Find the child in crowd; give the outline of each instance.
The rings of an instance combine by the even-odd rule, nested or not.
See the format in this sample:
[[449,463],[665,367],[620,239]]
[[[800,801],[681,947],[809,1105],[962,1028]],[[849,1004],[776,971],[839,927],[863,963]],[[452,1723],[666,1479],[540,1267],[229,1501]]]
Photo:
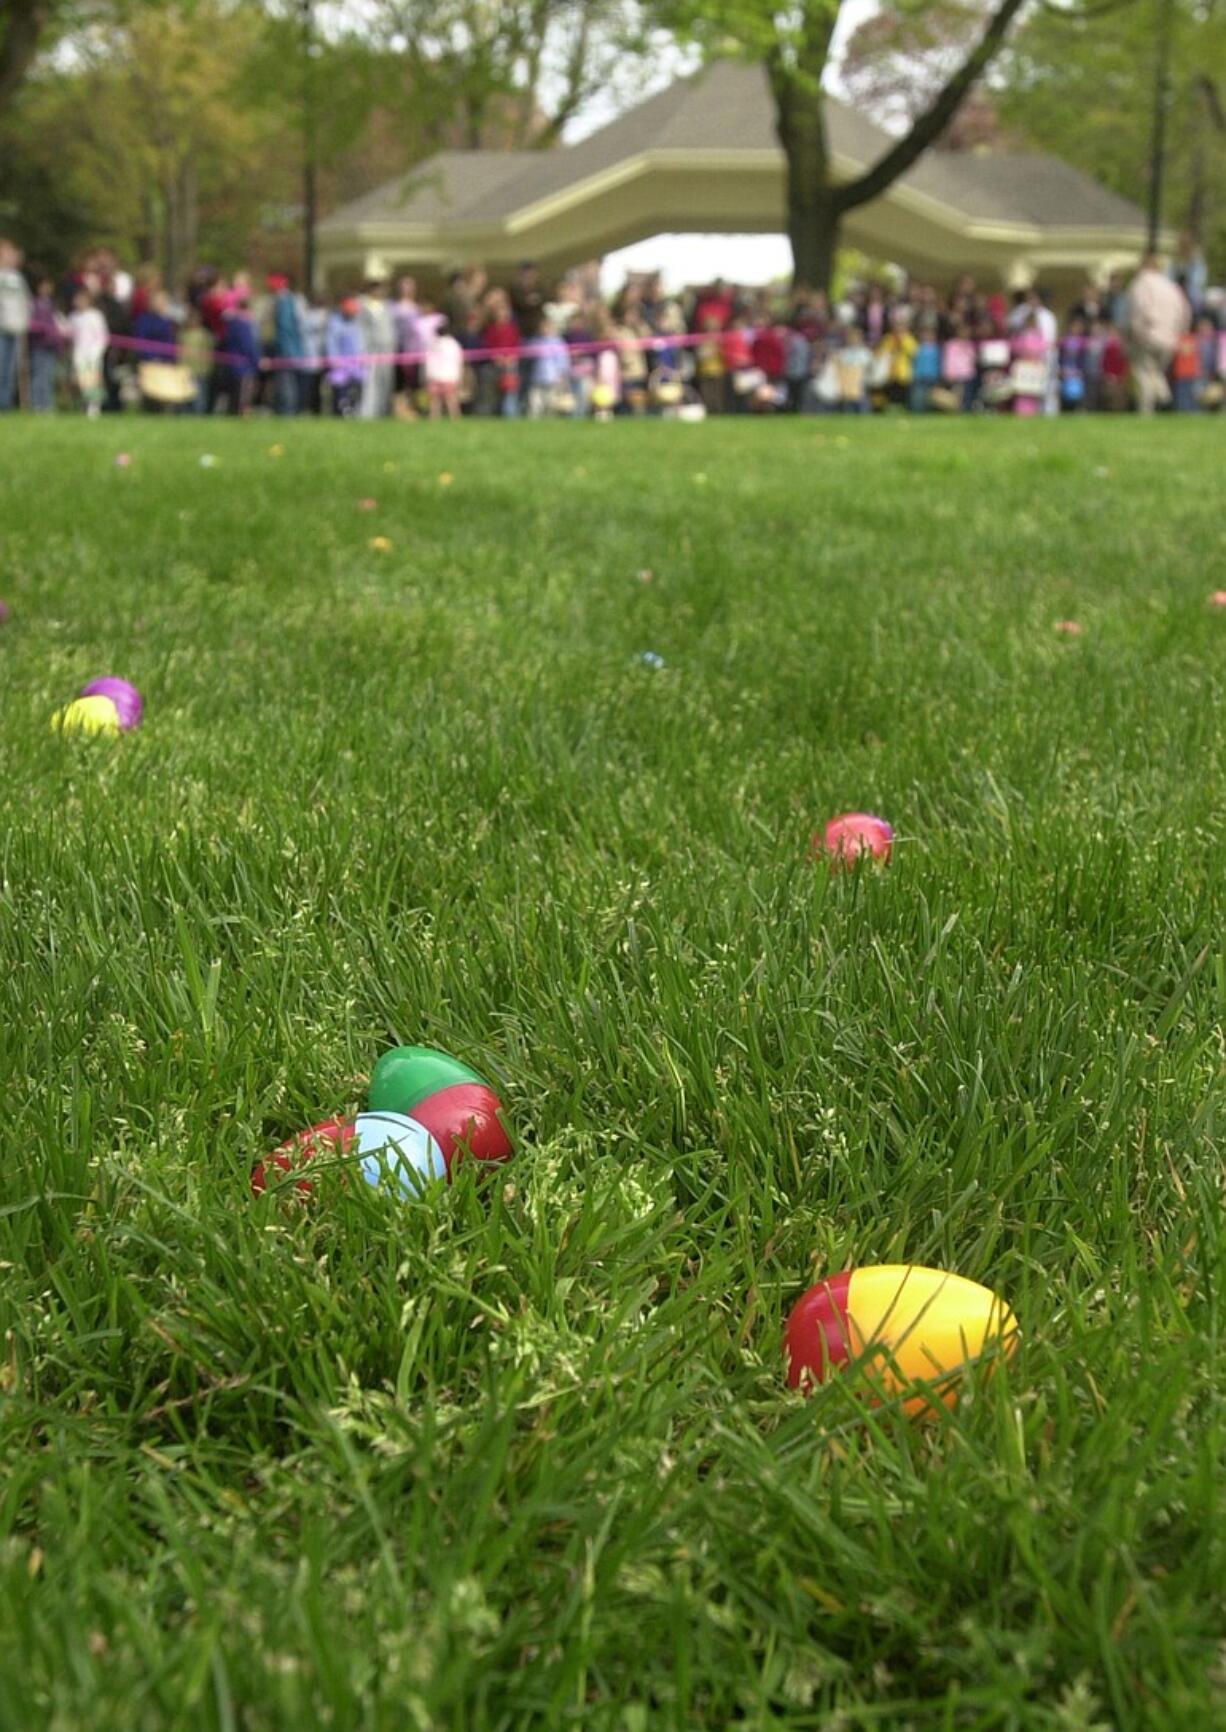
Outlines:
[[785,375],[789,410],[795,414],[801,411],[806,388],[813,370],[814,352],[813,341],[798,321],[787,329],[786,339]]
[[219,394],[226,397],[228,414],[232,416],[248,416],[252,407],[260,371],[261,352],[248,297],[244,294],[225,314],[220,351],[224,357],[220,371]]
[[104,316],[94,303],[94,298],[88,290],[81,288],[73,296],[73,310],[70,316],[73,378],[88,417],[92,419],[100,415],[104,392],[103,367],[109,340],[109,331]]
[[941,382],[941,353],[935,320],[925,319],[918,331],[917,344],[912,363],[912,377],[909,400],[912,412],[922,413],[929,409],[932,390]]
[[945,385],[958,399],[962,412],[970,411],[976,399],[977,375],[977,360],[976,347],[965,323],[960,321],[953,327],[953,333],[943,345],[941,357],[941,376]]
[[1075,317],[1070,320],[1069,329],[1059,345],[1059,380],[1061,409],[1066,412],[1084,411],[1086,404],[1086,384],[1085,373],[1088,339],[1085,318]]
[[[608,421],[621,404],[621,372],[618,350],[611,341],[604,341],[596,355],[591,396],[595,420]],[[597,320],[595,335],[597,340],[610,338],[611,324],[606,315]]]
[[848,328],[841,343],[834,353],[833,364],[839,392],[839,405],[843,413],[868,414],[871,408],[868,392],[869,375],[873,358],[860,330],[853,326]]
[[30,402],[32,411],[46,413],[54,409],[57,363],[65,341],[66,327],[55,304],[55,286],[52,279],[44,278],[39,281],[32,305],[27,337],[30,378]]
[[1024,314],[1012,342],[1013,362],[1011,377],[1013,385],[1012,407],[1015,415],[1026,417],[1038,416],[1042,411],[1046,394],[1048,359],[1047,342],[1034,310]]
[[719,338],[721,327],[718,317],[710,313],[700,327],[705,336],[697,346],[695,368],[697,386],[700,398],[709,414],[720,414],[726,407],[726,379],[722,348]]
[[1095,414],[1103,408],[1103,357],[1106,327],[1100,317],[1089,321],[1083,358],[1083,374],[1085,389],[1085,410]]
[[1118,329],[1109,326],[1105,331],[1102,355],[1103,403],[1107,411],[1118,412],[1124,410],[1128,403],[1129,364],[1126,347]]
[[721,338],[721,356],[730,391],[730,407],[735,411],[747,411],[754,390],[761,381],[760,370],[752,366],[751,332],[747,315],[737,314]]
[[426,343],[424,369],[431,419],[443,417],[456,420],[460,414],[460,387],[463,375],[464,353],[459,341],[451,335],[445,315],[438,314]]
[[987,314],[980,322],[977,339],[977,364],[978,376],[977,389],[979,398],[988,408],[999,408],[1007,402],[1009,370],[1012,358],[1009,341],[1003,334],[996,318]]
[[902,309],[895,309],[891,316],[890,327],[877,345],[876,352],[880,381],[887,402],[893,406],[902,406],[908,402],[912,383],[914,358],[918,348],[917,339],[909,328],[907,317]]
[[358,300],[354,295],[340,301],[329,316],[326,329],[326,349],[329,360],[328,378],[331,390],[333,414],[350,419],[356,415],[361,397],[364,374],[362,362],[356,358],[362,354],[362,339]]
[[1209,406],[1215,399],[1220,400],[1219,370],[1219,334],[1213,316],[1202,313],[1196,322],[1196,335],[1200,358],[1200,400],[1202,406]]
[[521,378],[517,353],[520,342],[520,330],[513,317],[509,296],[500,287],[489,290],[485,299],[486,317],[483,333],[484,347],[493,352],[491,358],[482,364],[483,402],[487,409],[510,419],[519,415]]
[[189,306],[180,342],[182,360],[192,377],[195,387],[194,413],[203,415],[209,412],[209,389],[212,372],[213,344],[198,307]]
[[1201,356],[1199,338],[1189,330],[1179,338],[1172,363],[1171,372],[1173,391],[1173,406],[1176,413],[1190,413],[1198,411],[1201,386]]
[[546,313],[541,320],[538,334],[533,346],[535,352],[531,384],[528,395],[528,413],[536,417],[552,413],[570,414],[573,409],[573,396],[570,386],[571,358],[567,344],[559,334],[555,321]]

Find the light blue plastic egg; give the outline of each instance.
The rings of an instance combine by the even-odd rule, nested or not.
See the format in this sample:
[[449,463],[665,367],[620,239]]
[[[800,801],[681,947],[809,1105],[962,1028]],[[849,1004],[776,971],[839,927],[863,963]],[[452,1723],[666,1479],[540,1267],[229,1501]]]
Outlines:
[[369,1112],[358,1116],[354,1124],[355,1139],[346,1152],[357,1156],[360,1168],[368,1183],[377,1188],[394,1190],[405,1196],[416,1197],[434,1180],[446,1180],[446,1166],[441,1148],[426,1128],[415,1120],[404,1115],[390,1112]]

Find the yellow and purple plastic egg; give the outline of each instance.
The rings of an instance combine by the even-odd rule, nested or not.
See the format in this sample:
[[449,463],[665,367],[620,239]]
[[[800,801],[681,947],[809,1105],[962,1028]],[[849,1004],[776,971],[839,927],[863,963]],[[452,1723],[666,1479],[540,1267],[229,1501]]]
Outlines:
[[111,699],[98,695],[76,698],[56,712],[52,718],[52,730],[61,733],[76,733],[88,735],[118,735],[121,731],[118,710]]
[[931,1413],[934,1398],[953,1408],[969,1367],[1015,1350],[1021,1332],[1010,1307],[986,1286],[947,1271],[911,1265],[883,1265],[843,1271],[813,1285],[792,1308],[784,1333],[789,1385],[809,1390],[853,1364],[860,1368],[876,1401],[905,1395],[904,1409],[911,1414]]
[[54,714],[52,721],[53,730],[60,732],[77,732],[92,735],[114,735],[135,730],[140,724],[143,712],[143,700],[137,688],[128,681],[114,676],[106,676],[94,680],[82,687],[79,696]]

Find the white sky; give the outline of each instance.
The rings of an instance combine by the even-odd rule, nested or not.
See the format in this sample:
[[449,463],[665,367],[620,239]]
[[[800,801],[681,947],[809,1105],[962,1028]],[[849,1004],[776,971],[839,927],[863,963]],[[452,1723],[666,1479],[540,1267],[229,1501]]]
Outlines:
[[[662,234],[606,255],[602,269],[602,288],[607,294],[617,288],[628,271],[661,271],[665,288],[672,291],[721,276],[735,283],[755,286],[790,277],[793,263],[786,235],[741,234]],[[878,8],[875,0],[844,0],[832,45],[831,65],[839,63],[848,36]],[[590,105],[567,134],[568,139],[582,137],[614,117],[621,105],[607,99]],[[679,55],[672,64],[661,64],[660,75],[643,95],[664,86],[689,68]],[[828,77],[827,86],[837,92],[838,80]]]

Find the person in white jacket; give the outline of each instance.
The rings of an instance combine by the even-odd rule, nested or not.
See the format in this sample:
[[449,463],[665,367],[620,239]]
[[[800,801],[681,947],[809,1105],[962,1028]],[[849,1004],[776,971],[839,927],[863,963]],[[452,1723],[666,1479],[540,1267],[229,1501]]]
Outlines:
[[21,270],[22,256],[18,248],[8,239],[0,237],[0,412],[15,408],[21,357],[30,321],[32,301],[29,287]]
[[104,315],[93,303],[93,298],[87,290],[81,289],[75,294],[70,319],[73,377],[89,418],[96,418],[100,413],[104,390],[103,368],[110,335]]
[[1180,339],[1190,326],[1190,308],[1185,294],[1160,268],[1157,255],[1146,254],[1129,290],[1127,309],[1127,337],[1139,412],[1147,415],[1168,404],[1171,398],[1168,370]]

